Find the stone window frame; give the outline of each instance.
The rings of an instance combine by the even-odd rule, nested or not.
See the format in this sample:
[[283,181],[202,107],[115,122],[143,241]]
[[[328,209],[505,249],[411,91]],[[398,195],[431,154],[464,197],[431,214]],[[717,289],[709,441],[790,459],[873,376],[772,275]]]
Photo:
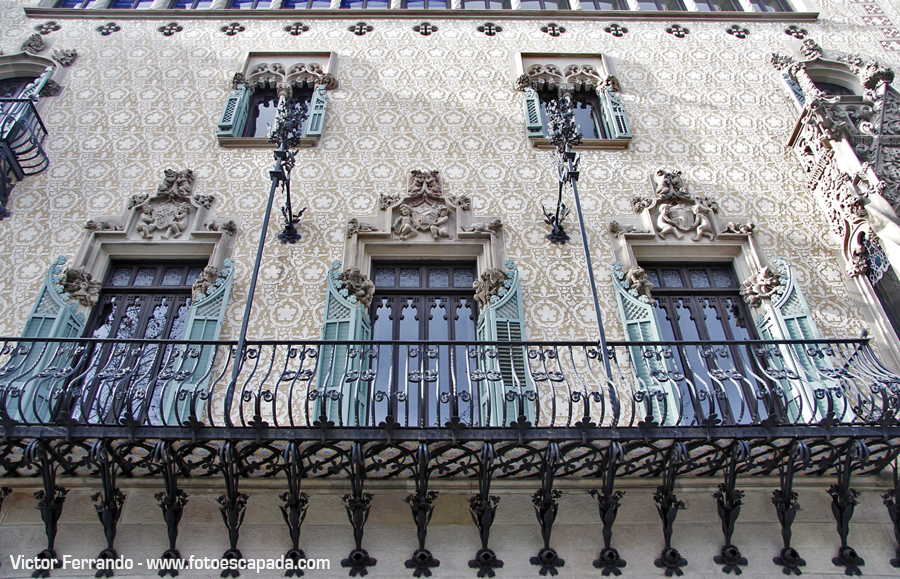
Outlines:
[[[258,87],[276,88],[280,97],[289,98],[296,86],[304,86],[313,89],[304,137],[300,141],[299,147],[315,147],[324,133],[328,99],[327,91],[338,89],[337,75],[339,64],[338,53],[333,51],[248,51],[241,56],[240,65],[231,82],[232,93],[227,97],[222,111],[219,115],[217,138],[219,146],[225,148],[257,148],[272,149],[276,146],[264,137],[231,136],[227,124],[230,107],[231,123],[242,114],[246,118],[249,105],[249,94]],[[294,65],[316,65],[315,69],[309,68],[294,70]],[[311,131],[314,124],[317,130]]]
[[[595,91],[602,109],[597,112],[605,116],[610,115],[612,123],[616,123],[615,115],[609,113],[614,105],[620,109],[618,116],[624,118],[624,136],[598,139],[585,139],[575,150],[627,150],[632,139],[630,128],[619,93],[622,89],[617,77],[614,59],[606,53],[549,53],[519,52],[514,55],[512,66],[513,77],[516,81],[516,90],[522,91],[525,116],[526,134],[533,148],[540,150],[550,150],[555,149],[544,135],[546,128],[540,118],[538,90],[557,90],[560,95],[577,91]],[[574,65],[580,67],[579,71],[569,75],[567,67]],[[548,73],[547,65],[553,65],[560,74]],[[535,72],[534,65],[542,66],[545,70]],[[585,66],[590,66],[592,70],[585,73]],[[562,80],[575,82],[557,82]]]

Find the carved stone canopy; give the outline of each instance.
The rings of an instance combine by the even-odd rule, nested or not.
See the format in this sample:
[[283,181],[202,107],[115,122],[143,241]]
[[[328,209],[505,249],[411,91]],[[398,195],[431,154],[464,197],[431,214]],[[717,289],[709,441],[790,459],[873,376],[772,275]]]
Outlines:
[[338,85],[333,75],[325,72],[321,64],[313,62],[305,63],[301,62],[285,65],[279,62],[259,62],[254,65],[245,73],[239,72],[235,73],[232,80],[232,87],[236,89],[240,86],[244,86],[252,92],[259,88],[281,88],[285,87],[302,88],[311,88],[322,86],[327,90],[335,89]]
[[606,74],[589,64],[571,64],[561,68],[555,64],[550,63],[546,64],[533,64],[528,67],[525,73],[517,79],[516,86],[517,90],[524,91],[527,87],[538,91],[547,90],[557,90],[561,97],[574,91],[595,91],[599,92],[608,87],[613,91],[621,90],[619,81],[615,76]]

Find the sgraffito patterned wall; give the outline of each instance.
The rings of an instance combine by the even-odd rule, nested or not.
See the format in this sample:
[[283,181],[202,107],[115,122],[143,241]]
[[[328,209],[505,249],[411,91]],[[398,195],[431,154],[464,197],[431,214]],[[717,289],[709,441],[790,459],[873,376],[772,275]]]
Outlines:
[[[725,33],[731,22],[691,21],[684,39],[664,32],[669,22],[623,22],[630,32],[618,38],[604,31],[605,22],[562,21],[567,31],[556,38],[539,30],[547,21],[495,19],[504,29],[492,38],[475,30],[480,21],[443,19],[435,12],[436,33],[424,37],[411,29],[419,20],[372,19],[373,30],[359,37],[346,29],[360,19],[303,19],[310,29],[295,37],[281,28],[297,19],[243,21],[246,30],[229,37],[218,29],[231,20],[183,20],[183,30],[167,37],[157,31],[161,20],[117,20],[121,30],[102,36],[95,28],[109,20],[60,19],[61,29],[48,35],[56,48],[75,48],[79,54],[59,96],[46,99],[41,114],[49,132],[50,169],[17,185],[9,205],[13,215],[0,223],[0,309],[0,334],[18,335],[48,266],[57,255],[74,255],[85,233],[82,225],[92,216],[120,213],[131,194],[153,192],[165,168],[192,168],[197,178],[195,192],[218,197],[217,214],[240,216],[242,228],[235,240],[236,279],[223,337],[237,336],[269,185],[270,150],[220,149],[215,138],[216,124],[233,75],[249,50],[334,51],[340,55],[339,89],[331,92],[324,136],[317,148],[300,151],[293,184],[298,206],[306,206],[299,243],[285,247],[275,240],[281,216],[274,212],[249,336],[259,338],[318,338],[328,266],[342,254],[347,216],[375,212],[378,194],[402,193],[409,169],[440,169],[448,194],[471,196],[474,213],[503,217],[508,254],[521,270],[530,339],[593,339],[593,314],[580,245],[551,246],[539,207],[555,203],[555,176],[546,153],[532,150],[525,136],[521,94],[515,91],[511,62],[516,51],[602,53],[614,56],[634,137],[629,151],[584,152],[580,185],[609,337],[622,337],[609,276],[612,255],[605,219],[632,215],[631,197],[650,194],[648,173],[660,166],[679,167],[693,193],[718,198],[723,221],[746,216],[757,224],[757,238],[768,259],[783,254],[793,266],[824,336],[846,336],[866,324],[847,292],[824,216],[804,191],[804,175],[785,144],[797,116],[768,60],[772,52],[787,52],[786,23],[743,22],[750,34],[743,40]],[[823,1],[820,21],[800,25],[832,55],[851,51],[895,65],[898,59],[884,49],[848,3]],[[0,1],[0,50],[11,55],[44,19],[26,19],[20,2]]]

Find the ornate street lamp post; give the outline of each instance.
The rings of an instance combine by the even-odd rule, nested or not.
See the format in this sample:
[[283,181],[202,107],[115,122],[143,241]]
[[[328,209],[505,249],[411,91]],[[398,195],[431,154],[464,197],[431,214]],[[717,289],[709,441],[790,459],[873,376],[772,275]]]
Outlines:
[[294,243],[301,238],[295,227],[306,208],[301,209],[296,215],[292,211],[290,191],[290,175],[295,163],[296,148],[299,146],[308,113],[307,103],[283,99],[279,104],[275,121],[269,131],[269,141],[277,144],[274,166],[269,172],[272,181],[253,270],[235,356],[231,382],[228,387],[225,403],[225,418],[227,426],[233,426],[231,418],[232,403],[237,381],[241,368],[247,333],[259,271],[276,190],[281,186],[286,198],[285,205],[281,208],[285,219],[285,228],[277,237],[284,243]]
[[575,120],[575,112],[570,98],[567,96],[548,103],[546,109],[548,124],[547,136],[550,143],[556,147],[556,164],[559,185],[557,207],[555,213],[551,213],[542,207],[547,223],[553,228],[546,237],[553,243],[563,244],[570,239],[564,229],[563,221],[570,211],[563,202],[563,193],[567,184],[572,188],[575,203],[597,322],[598,326],[600,348],[608,381],[612,377],[605,335],[585,226],[577,186],[579,174],[578,167],[581,155],[572,151],[572,147],[582,144],[582,134]]

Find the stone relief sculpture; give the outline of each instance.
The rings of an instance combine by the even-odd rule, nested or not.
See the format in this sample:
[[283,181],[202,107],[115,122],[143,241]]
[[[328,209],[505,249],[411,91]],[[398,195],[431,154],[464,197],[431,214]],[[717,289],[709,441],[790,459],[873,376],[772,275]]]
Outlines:
[[415,235],[412,218],[412,213],[410,207],[407,205],[402,205],[399,209],[400,216],[393,222],[392,230],[398,235],[400,239],[404,241],[411,235]]
[[561,70],[556,64],[532,64],[516,81],[516,90],[523,91],[530,87],[537,91],[546,90],[557,90],[561,96],[575,91],[601,91],[605,88],[615,91],[621,91],[620,83],[617,78],[611,75],[606,75],[595,67],[589,64],[570,64]]
[[75,268],[70,267],[63,271],[61,282],[64,291],[81,304],[85,306],[90,307],[97,303],[101,287],[101,283],[97,281],[93,280],[92,276],[83,266]]
[[51,57],[62,66],[67,67],[71,66],[78,59],[78,52],[74,49],[64,49],[60,50],[54,50]]
[[101,221],[89,220],[84,224],[84,229],[91,231],[120,231],[124,228],[121,224],[108,221]]
[[489,268],[481,274],[480,278],[473,283],[473,287],[475,290],[474,298],[479,307],[483,308],[489,306],[491,297],[499,295],[500,289],[504,287],[504,284],[507,278],[506,272],[497,268]]
[[[718,231],[713,222],[713,215],[718,212],[718,203],[711,198],[694,196],[688,190],[683,180],[681,171],[670,168],[659,168],[650,176],[654,194],[652,198],[636,197],[631,201],[636,213],[649,212],[652,224],[656,227],[655,233],[660,240],[671,234],[677,239],[683,239],[685,234],[693,233],[692,241],[701,241],[704,237],[714,240]],[[611,226],[610,232],[617,236],[619,235]]]
[[237,224],[233,219],[221,222],[211,221],[205,224],[205,228],[209,231],[221,231],[233,236],[237,231]]
[[199,301],[205,297],[208,291],[216,286],[217,281],[221,275],[221,271],[215,266],[208,265],[203,270],[198,278],[194,282],[192,286],[192,300],[195,302]]
[[482,222],[474,223],[468,228],[462,226],[462,231],[471,232],[497,234],[503,226],[501,219],[495,219],[490,222]]
[[742,235],[749,235],[755,230],[755,224],[751,222],[740,224],[733,222],[728,222],[722,230],[721,233],[728,233]]
[[[132,195],[128,208],[138,213],[135,230],[142,238],[148,240],[153,239],[155,233],[161,231],[161,239],[169,239],[179,237],[188,229],[191,216],[200,208],[209,209],[215,200],[213,196],[192,194],[195,180],[192,170],[178,171],[167,169],[161,182],[153,195],[143,194]],[[212,230],[207,223],[207,230],[212,231],[220,230],[218,224]],[[233,233],[225,222],[223,231]]]
[[748,305],[755,308],[761,305],[763,299],[767,299],[779,293],[781,288],[780,283],[780,276],[778,272],[773,270],[768,266],[764,266],[759,271],[743,282],[740,289],[740,293]]
[[32,54],[37,54],[45,49],[45,44],[41,35],[36,33],[30,35],[22,45],[20,50]]
[[188,203],[167,203],[156,206],[146,205],[142,206],[140,218],[141,222],[136,228],[144,239],[152,239],[153,232],[157,230],[163,231],[162,238],[166,239],[179,236],[186,227],[189,210]]
[[626,271],[624,277],[624,281],[627,285],[627,288],[634,297],[646,296],[646,303],[655,303],[650,291],[655,287],[649,280],[645,270],[639,266],[633,266]]
[[372,301],[375,289],[374,283],[365,275],[361,273],[359,269],[354,267],[346,270],[340,274],[339,279],[343,284],[343,288],[348,289],[348,296],[355,296],[358,302],[362,304],[365,308],[369,308]]
[[376,232],[379,230],[369,223],[360,221],[356,218],[352,218],[348,219],[347,234],[348,239],[359,232]]

